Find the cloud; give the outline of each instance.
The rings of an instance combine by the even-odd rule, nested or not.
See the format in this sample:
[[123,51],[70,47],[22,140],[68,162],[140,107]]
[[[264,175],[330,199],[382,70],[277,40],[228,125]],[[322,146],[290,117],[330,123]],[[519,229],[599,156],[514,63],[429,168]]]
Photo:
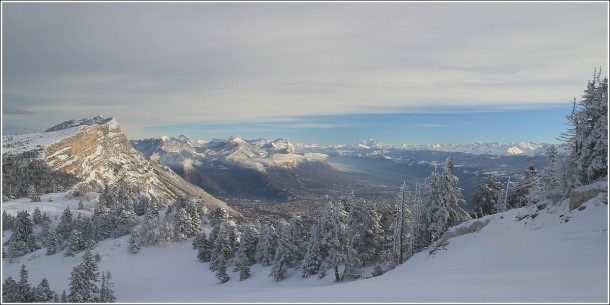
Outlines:
[[[456,105],[479,107],[502,104],[527,105],[558,103],[579,96],[594,67],[607,64],[607,4],[597,3],[176,3],[7,3],[3,11],[3,101],[7,115],[32,113],[31,121],[38,122],[36,115],[56,116],[59,121],[103,113],[118,118],[126,130],[138,135],[141,126],[190,122],[259,122],[284,117],[371,112],[388,110],[411,111],[430,105],[445,107]],[[31,102],[19,111],[24,100]]]

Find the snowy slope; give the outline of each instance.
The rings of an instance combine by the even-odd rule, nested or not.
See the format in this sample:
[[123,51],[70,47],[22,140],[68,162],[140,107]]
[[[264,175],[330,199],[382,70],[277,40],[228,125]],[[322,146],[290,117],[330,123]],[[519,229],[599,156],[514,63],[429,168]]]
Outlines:
[[[198,262],[190,241],[165,247],[144,248],[136,255],[127,254],[127,237],[100,242],[93,251],[102,255],[100,270],[111,270],[115,285],[115,293],[119,302],[362,302],[410,302],[414,303],[435,302],[597,302],[606,303],[608,299],[608,218],[607,193],[602,194],[584,203],[581,208],[568,211],[568,200],[560,204],[516,209],[479,220],[472,220],[452,229],[456,231],[477,221],[490,220],[480,231],[451,238],[444,247],[431,254],[427,251],[418,253],[402,265],[378,277],[341,283],[333,283],[333,277],[301,279],[299,271],[291,270],[286,281],[276,282],[268,276],[271,267],[252,266],[252,278],[241,282],[237,273],[228,272],[232,280],[220,285],[206,263]],[[80,255],[69,257],[59,254],[45,257],[43,249],[22,257],[15,264],[3,259],[2,278],[11,275],[17,279],[21,262],[29,269],[30,283],[37,285],[43,277],[48,278],[52,290],[60,292],[67,287],[72,267],[80,263]],[[25,198],[4,203],[2,208],[15,215],[18,209],[28,208],[31,212],[36,205],[52,205],[42,211],[59,214],[67,204],[74,205],[74,201],[64,201],[60,195],[55,195],[55,202],[48,204],[46,194],[40,203],[29,203]]]

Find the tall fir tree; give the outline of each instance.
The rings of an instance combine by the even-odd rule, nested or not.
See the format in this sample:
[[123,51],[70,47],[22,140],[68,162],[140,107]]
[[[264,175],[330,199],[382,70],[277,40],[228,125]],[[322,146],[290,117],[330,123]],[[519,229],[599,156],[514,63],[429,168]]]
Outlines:
[[335,281],[340,281],[344,278],[339,271],[339,267],[345,264],[347,256],[347,213],[344,208],[342,203],[337,201],[332,201],[326,205],[321,218],[320,223],[321,238],[320,243],[321,255],[323,259],[321,269],[324,270],[332,269],[335,276]]
[[473,201],[475,205],[475,213],[482,217],[482,216],[494,214],[498,212],[497,208],[499,203],[504,198],[501,198],[502,190],[502,186],[500,182],[494,174],[492,174],[484,179],[479,185],[477,189],[474,194]]
[[442,235],[448,228],[456,225],[470,218],[469,214],[463,210],[460,206],[466,204],[462,194],[462,190],[458,185],[458,178],[453,174],[454,164],[450,157],[445,161],[443,173],[438,173],[435,169],[427,180],[428,184],[429,226],[431,237],[431,242],[440,239]]
[[13,233],[8,241],[8,252],[10,259],[15,258],[34,251],[40,248],[36,241],[36,238],[34,234],[34,226],[32,221],[29,217],[29,213],[25,210],[18,212],[14,226]]
[[310,229],[309,239],[307,245],[307,251],[306,251],[300,267],[302,277],[307,278],[313,275],[320,273],[325,273],[321,270],[322,258],[320,246],[320,242],[321,238],[319,228],[319,224],[313,224]]
[[273,225],[269,225],[263,229],[259,237],[259,241],[257,245],[256,256],[257,262],[260,262],[263,266],[267,266],[272,265],[275,254],[277,246],[278,235],[276,230]]
[[394,246],[394,266],[404,263],[412,254],[412,240],[413,224],[411,212],[411,208],[414,203],[414,198],[410,193],[406,182],[404,182],[400,190],[397,203],[394,224],[394,234],[393,238]]
[[74,267],[70,277],[69,289],[69,293],[67,297],[68,302],[89,303],[99,301],[99,288],[96,283],[99,281],[98,263],[91,251],[88,249],[83,253],[82,261],[78,266]]
[[589,184],[607,176],[608,172],[607,150],[608,144],[608,78],[600,79],[601,73],[601,69],[594,71],[593,80],[589,81],[581,99],[572,115],[571,121],[575,127],[575,131],[574,136],[571,140],[573,146],[571,150],[570,158],[574,165],[574,173],[575,179],[573,182],[574,186]]
[[41,282],[36,288],[34,294],[34,302],[39,303],[45,303],[52,302],[56,293],[50,289],[50,287],[47,279],[43,278]]
[[104,303],[112,303],[116,301],[116,296],[115,298],[113,287],[114,289],[114,283],[111,281],[112,277],[110,271],[105,272],[107,273],[102,272],[101,286],[100,291],[100,295],[99,302]]

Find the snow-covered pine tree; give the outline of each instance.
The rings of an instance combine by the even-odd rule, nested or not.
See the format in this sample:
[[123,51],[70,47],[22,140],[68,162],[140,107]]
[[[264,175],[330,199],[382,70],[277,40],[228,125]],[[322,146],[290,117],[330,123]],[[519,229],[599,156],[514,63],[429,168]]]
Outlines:
[[129,234],[134,226],[138,225],[138,219],[136,214],[133,209],[132,200],[127,200],[127,204],[121,205],[117,209],[114,214],[115,218],[115,227],[113,231],[112,236],[117,237],[123,236]]
[[278,239],[278,235],[275,227],[271,224],[263,229],[262,233],[259,237],[259,241],[257,245],[257,250],[256,254],[257,262],[259,262],[264,266],[268,266],[272,264],[275,255],[277,244]]
[[214,247],[213,240],[211,240],[207,238],[205,232],[203,232],[199,235],[199,241],[197,258],[201,261],[204,262],[209,262],[211,259],[212,252]]
[[30,185],[28,188],[28,196],[31,200],[33,202],[39,202],[41,201],[41,197],[39,192],[35,186],[34,185]]
[[216,226],[223,221],[231,219],[230,218],[230,214],[224,209],[220,207],[213,209],[209,216],[210,222],[213,228],[214,227]]
[[63,212],[59,222],[56,228],[56,232],[61,239],[66,241],[69,237],[72,231],[72,224],[74,220],[74,216],[68,205],[65,210]]
[[47,245],[47,250],[46,255],[54,255],[56,252],[57,254],[58,243],[57,236],[55,232],[50,232],[48,237],[46,247]]
[[34,225],[39,224],[42,222],[42,214],[38,206],[36,206],[34,211],[32,215],[32,220],[34,224]]
[[232,253],[230,234],[229,230],[231,229],[226,220],[224,220],[217,225],[218,229],[218,232],[214,240],[214,248],[212,254],[211,261],[209,265],[210,270],[215,271],[218,278],[222,284],[230,279],[230,278],[227,272],[229,258],[231,257]]
[[446,230],[450,227],[458,224],[470,218],[469,214],[459,206],[466,203],[462,194],[462,189],[458,187],[458,178],[452,173],[454,165],[450,157],[448,157],[445,163],[443,173],[439,173],[435,170],[427,180],[429,193],[428,202],[430,212],[429,216],[431,241],[439,239]]
[[284,280],[287,276],[287,271],[288,265],[291,260],[291,245],[290,234],[288,226],[286,223],[279,223],[277,231],[279,232],[279,236],[275,253],[273,260],[271,264],[272,267],[269,276],[274,278],[277,281]]
[[56,293],[50,289],[50,287],[47,279],[43,278],[41,282],[36,288],[34,294],[34,302],[39,303],[45,303],[52,302]]
[[421,196],[421,186],[416,183],[415,190],[413,206],[411,207],[413,235],[412,239],[412,248],[414,253],[419,251],[426,247],[430,241],[429,222],[429,212],[428,207],[425,203]]
[[2,228],[3,232],[5,230],[12,229],[16,220],[16,217],[12,215],[8,214],[6,210],[3,210],[2,215]]
[[17,283],[15,296],[19,299],[14,302],[25,303],[29,303],[34,302],[34,290],[29,282],[29,272],[23,263],[20,270],[20,279]]
[[539,184],[538,180],[537,171],[534,164],[530,164],[524,171],[522,176],[520,180],[516,183],[514,196],[511,199],[511,206],[516,208],[525,206],[529,204],[533,204],[534,198],[538,191]]
[[589,81],[582,97],[576,108],[572,118],[575,126],[575,130],[570,158],[575,166],[575,186],[584,185],[594,182],[602,178],[607,177],[608,173],[607,149],[608,145],[608,78],[600,80],[601,72],[601,67],[599,71],[594,70],[593,80]]
[[82,237],[82,233],[80,231],[76,230],[72,230],[68,242],[68,251],[66,252],[66,256],[74,256],[78,253],[82,251],[86,248],[85,243],[85,242]]
[[11,303],[18,302],[21,297],[18,293],[18,285],[16,281],[14,280],[12,276],[8,276],[3,282],[2,287],[2,303]]
[[319,228],[319,223],[311,226],[310,230],[309,239],[307,245],[307,251],[306,251],[300,267],[302,277],[307,278],[313,275],[318,274],[326,274],[322,269],[321,271],[322,258],[320,250],[320,242],[321,238]]
[[477,189],[474,194],[473,201],[475,205],[475,212],[482,217],[482,216],[494,214],[498,212],[497,208],[499,202],[504,199],[501,197],[502,191],[502,187],[500,182],[494,174],[492,174],[485,178],[479,185]]
[[346,258],[344,274],[352,278],[356,278],[360,277],[362,272],[361,268],[366,264],[379,259],[377,252],[380,247],[384,247],[385,239],[385,233],[381,225],[381,216],[378,212],[377,205],[368,201],[350,196],[344,200],[344,205],[347,210],[347,233]]
[[259,233],[253,225],[247,224],[249,225],[244,226],[243,231],[240,237],[240,242],[239,246],[237,250],[237,257],[240,264],[245,265],[249,267],[256,263],[256,251],[258,240]]
[[409,192],[407,183],[405,181],[402,186],[399,193],[395,216],[393,241],[394,245],[394,266],[404,263],[412,254],[412,238],[413,226],[412,217],[410,209],[414,203],[414,198]]
[[336,281],[340,281],[344,278],[339,272],[339,267],[346,263],[347,249],[347,213],[344,208],[342,203],[337,201],[330,201],[325,207],[320,222],[320,230],[321,234],[320,247],[323,260],[321,268],[323,270],[333,269]]
[[240,276],[240,281],[243,281],[247,279],[251,276],[251,271],[250,266],[240,262],[239,268]]
[[111,282],[112,275],[111,275],[110,271],[105,272],[107,273],[102,272],[101,286],[100,291],[100,295],[99,302],[102,303],[112,303],[116,301],[116,296],[115,298],[113,287],[114,289],[114,283]]
[[98,263],[94,256],[88,248],[83,254],[82,261],[78,266],[74,267],[70,277],[69,290],[67,298],[68,302],[88,303],[93,302],[99,302],[99,288],[96,284],[99,280]]
[[18,212],[14,226],[13,233],[8,241],[8,252],[9,258],[15,258],[34,251],[40,248],[36,242],[36,238],[34,234],[33,223],[29,217],[29,213],[25,210]]
[[175,220],[176,221],[175,226],[176,240],[179,241],[185,240],[192,236],[193,231],[192,222],[191,218],[184,208],[180,208],[176,217]]
[[[73,267],[73,270],[69,279],[70,281],[68,285],[69,287],[69,292],[66,298],[66,302],[75,303],[82,303],[87,302],[87,298],[89,298],[90,294],[89,290],[91,290],[90,282],[86,278],[83,272],[83,267],[80,265]],[[62,303],[63,301],[63,295],[62,297]]]
[[540,185],[537,196],[537,200],[540,201],[548,199],[552,199],[556,203],[565,192],[565,186],[562,182],[563,178],[563,173],[562,162],[559,157],[557,147],[556,145],[550,145],[546,153],[547,157],[547,162],[544,168],[539,172],[539,179]]
[[136,227],[130,232],[129,247],[130,253],[136,255],[140,250],[139,232],[142,228]]

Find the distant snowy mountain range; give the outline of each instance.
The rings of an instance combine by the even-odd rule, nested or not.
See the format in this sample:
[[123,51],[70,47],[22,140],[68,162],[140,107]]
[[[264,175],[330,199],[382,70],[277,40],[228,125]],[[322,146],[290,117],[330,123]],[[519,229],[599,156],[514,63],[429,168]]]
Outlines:
[[194,141],[182,135],[170,138],[166,136],[132,141],[133,146],[141,152],[148,158],[161,161],[171,167],[182,166],[188,172],[192,167],[206,163],[217,163],[245,168],[255,169],[264,172],[270,167],[292,168],[304,162],[320,162],[325,160],[326,155],[317,153],[297,153],[295,146],[286,139],[267,140],[263,138],[251,140],[245,140],[238,136],[233,136],[226,140],[216,139],[207,142],[200,140]]
[[134,149],[114,118],[104,118],[100,116],[91,119],[73,120],[67,121],[50,128],[46,132],[3,136],[2,141],[3,154],[11,153],[15,154],[36,149],[42,149],[40,157],[53,169],[73,174],[84,180],[79,186],[89,190],[100,191],[107,184],[111,184],[121,180],[137,186],[161,199],[172,200],[184,195],[200,198],[211,208],[220,206],[226,209],[236,216],[242,216],[222,201],[215,198],[198,187],[186,181],[162,163],[148,160],[141,153]]
[[303,144],[297,144],[296,146],[299,151],[313,151],[343,155],[378,156],[382,156],[387,155],[393,151],[433,151],[462,153],[476,155],[505,156],[539,156],[545,154],[550,144],[525,142],[521,143],[506,143],[496,142],[490,143],[480,142],[469,144],[435,143],[437,144],[414,144],[386,145],[371,139],[354,144],[346,145],[334,145],[322,146]]

